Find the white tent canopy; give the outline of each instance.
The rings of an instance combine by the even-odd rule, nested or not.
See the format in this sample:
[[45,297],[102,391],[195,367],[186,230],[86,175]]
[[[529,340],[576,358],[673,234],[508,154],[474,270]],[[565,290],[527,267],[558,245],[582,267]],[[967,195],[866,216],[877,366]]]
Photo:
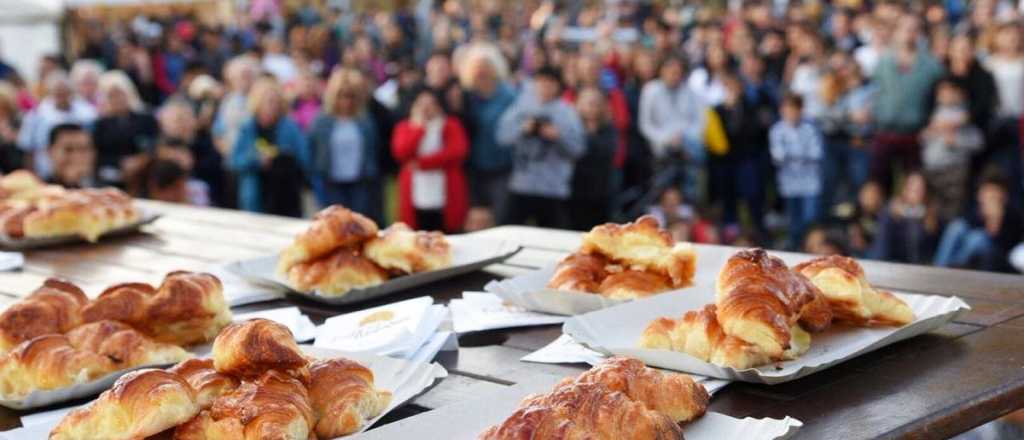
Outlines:
[[60,50],[59,33],[59,21],[63,12],[61,0],[2,0],[4,7],[0,8],[0,57],[11,64],[27,79],[35,78],[39,57],[44,54],[55,53]]
[[26,22],[43,21],[52,22],[58,20],[62,12],[62,7],[61,0],[3,0],[4,7],[0,9],[0,23],[5,24],[13,23],[20,24],[25,24]]

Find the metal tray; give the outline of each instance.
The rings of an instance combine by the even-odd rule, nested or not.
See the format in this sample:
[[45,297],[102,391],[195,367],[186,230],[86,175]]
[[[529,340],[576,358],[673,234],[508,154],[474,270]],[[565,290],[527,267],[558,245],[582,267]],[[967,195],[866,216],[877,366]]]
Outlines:
[[[21,238],[12,238],[0,232],[0,248],[8,250],[25,250],[88,242],[84,238],[78,235],[68,235],[45,237]],[[101,235],[99,239],[115,236],[119,236],[126,235],[138,232],[142,226],[149,224],[157,220],[161,215],[157,213],[143,211],[139,220],[135,222],[110,230]]]

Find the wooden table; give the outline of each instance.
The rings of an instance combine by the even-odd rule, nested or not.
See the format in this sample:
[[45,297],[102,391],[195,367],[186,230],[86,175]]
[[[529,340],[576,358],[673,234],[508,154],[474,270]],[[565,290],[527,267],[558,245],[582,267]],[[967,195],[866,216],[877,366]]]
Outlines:
[[[877,286],[901,291],[960,296],[974,308],[957,321],[935,332],[890,346],[805,378],[776,386],[732,383],[713,398],[712,410],[738,417],[794,417],[806,423],[798,438],[856,439],[885,437],[945,438],[1001,416],[1024,405],[1024,277],[864,261],[869,280]],[[0,274],[0,303],[10,302],[36,288],[44,278],[55,274],[74,280],[93,296],[108,284],[127,281],[158,282],[168,270],[203,270],[224,262],[264,255],[279,250],[308,224],[304,221],[225,210],[197,208],[142,201],[142,205],[164,216],[146,229],[146,234],[115,238],[96,244],[28,252],[24,271]],[[561,334],[559,325],[464,334],[460,339],[461,348],[438,359],[451,373],[449,377],[404,407],[386,417],[382,424],[465,399],[541,374],[568,375],[581,371],[585,365],[547,365],[520,362],[519,358],[551,342]],[[525,250],[504,264],[377,301],[336,309],[305,301],[297,304],[316,320],[366,307],[428,294],[443,303],[467,290],[480,290],[486,282],[497,277],[513,275],[552,264],[578,246],[580,233],[508,225],[477,234],[520,240]],[[698,246],[700,259],[720,259],[736,250],[725,246]],[[23,413],[0,409],[0,431],[16,427]],[[281,300],[242,307],[238,312],[285,306]],[[806,258],[796,254],[778,253],[790,263]]]

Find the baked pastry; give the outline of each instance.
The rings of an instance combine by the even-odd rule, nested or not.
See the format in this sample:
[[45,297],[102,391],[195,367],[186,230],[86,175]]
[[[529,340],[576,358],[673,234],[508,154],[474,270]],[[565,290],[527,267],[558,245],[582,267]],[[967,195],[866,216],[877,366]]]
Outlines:
[[570,383],[558,387],[550,393],[526,398],[512,415],[500,424],[490,428],[479,435],[478,440],[558,439],[616,440],[677,440],[682,438],[682,429],[670,416],[647,408],[643,403],[630,399],[627,395],[597,383]]
[[374,377],[372,371],[357,362],[342,358],[314,361],[309,368],[310,374],[309,397],[317,419],[314,432],[319,438],[330,439],[353,433],[360,429],[365,423],[378,415],[386,409],[391,399],[391,392],[377,390],[374,386]]
[[818,258],[796,265],[794,270],[806,276],[814,285],[818,287],[828,300],[836,319],[857,325],[888,325],[899,326],[911,323],[915,318],[913,311],[907,304],[889,292],[874,289],[867,281],[862,267],[852,258],[840,256],[827,256]]
[[780,259],[770,256],[762,249],[751,249],[738,252],[730,257],[719,274],[716,285],[716,317],[725,334],[738,338],[756,346],[773,360],[780,360],[793,343],[793,329],[798,323],[805,329],[812,332],[822,331],[830,325],[832,317],[831,308],[822,293],[802,275],[791,271]]
[[56,389],[75,384],[88,382],[114,370],[112,362],[106,357],[96,353],[76,349],[64,335],[49,334],[36,337],[19,345],[9,352],[0,356],[0,394],[6,399],[20,399],[35,391]]
[[187,381],[196,393],[196,401],[202,409],[209,409],[214,400],[238,387],[240,381],[234,377],[217,372],[214,368],[213,360],[192,358],[181,362],[167,370],[178,375]]
[[92,440],[96,439],[115,440],[131,440],[142,439],[174,427],[194,417],[199,411],[194,392],[187,382],[177,375],[163,370],[149,369],[128,373],[117,380],[111,389],[104,392],[94,401],[86,407],[77,409],[68,414],[50,433],[50,440]]
[[0,198],[7,199],[15,196],[18,194],[34,190],[46,186],[46,183],[33,173],[27,170],[19,169],[0,177]]
[[29,202],[20,200],[5,200],[0,203],[0,225],[4,234],[10,238],[20,238],[24,237],[24,218],[36,210],[35,209]]
[[114,187],[103,189],[85,189],[68,191],[52,197],[42,197],[32,200],[36,209],[24,217],[23,228],[25,237],[43,237],[73,235],[78,235],[93,243],[101,235],[106,232],[136,221],[140,218],[140,213],[133,205],[131,197]]
[[[747,369],[772,363],[773,359],[758,347],[743,340],[724,333],[716,318],[716,305],[710,304],[701,309],[687,312],[680,319],[660,318],[652,321],[644,331],[640,340],[640,346],[645,348],[683,352],[703,361],[739,370]],[[781,360],[795,359],[809,349],[811,335],[797,325],[791,329],[790,348],[783,353]]]
[[620,224],[609,223],[597,226],[584,235],[580,251],[585,254],[600,254],[627,268],[658,273],[670,277],[674,288],[690,286],[696,270],[696,252],[690,243],[677,243],[668,232],[660,228],[657,220],[651,216],[642,216],[632,223]]
[[297,345],[291,332],[288,328],[276,322],[267,319],[257,318],[230,325],[223,329],[214,341],[212,349],[213,364],[217,372],[242,378],[254,379],[269,370],[276,370],[299,378],[307,383],[309,376],[308,361]]
[[374,286],[383,283],[389,277],[386,271],[368,259],[358,254],[356,250],[348,248],[341,248],[318,259],[297,264],[290,268],[287,277],[292,286],[296,289],[302,291],[315,291],[321,295],[328,296],[341,296],[354,289]]
[[113,286],[107,289],[83,309],[82,313],[85,321],[116,320],[129,324],[157,341],[183,345],[207,342],[217,335],[219,331],[231,321],[231,313],[223,294],[223,288],[219,279],[210,274],[179,271],[169,273],[158,288],[142,283],[128,283]]
[[647,367],[640,360],[624,357],[612,357],[574,378],[566,379],[566,383],[586,384],[591,383],[600,384],[613,391],[625,393],[632,400],[642,403],[649,409],[669,416],[676,422],[688,422],[703,416],[707,409],[710,397],[705,388],[696,382],[689,375],[676,373],[666,373]]
[[286,440],[306,440],[314,437],[312,429],[315,422],[314,415],[305,386],[296,379],[271,369],[253,382],[243,382],[238,388],[215,400],[210,410],[176,428],[174,434],[175,440],[261,440],[265,439]]
[[595,291],[603,296],[615,299],[634,299],[648,296],[673,289],[672,280],[663,274],[633,270],[626,270],[608,275]]
[[51,278],[47,280],[31,294],[10,306],[0,314],[0,352],[6,351],[23,342],[38,336],[49,334],[62,334],[82,323],[82,309],[89,300],[82,290],[70,282]]
[[559,263],[553,276],[547,285],[551,289],[594,293],[598,292],[601,282],[607,275],[606,267],[609,263],[606,257],[599,254],[592,254],[572,253]]
[[450,266],[452,262],[452,250],[443,233],[439,232],[415,231],[411,229],[404,223],[395,223],[380,233],[378,237],[372,239],[363,246],[363,255],[384,269],[409,274],[434,270]]
[[358,213],[339,205],[332,205],[319,212],[314,218],[309,228],[297,236],[293,243],[280,254],[278,261],[278,273],[282,275],[287,274],[292,267],[298,264],[311,261],[326,255],[339,248],[357,247],[366,241],[377,236],[378,226],[370,219]]
[[119,322],[106,320],[82,325],[70,331],[65,335],[72,346],[78,350],[99,354],[109,359],[113,367],[112,371],[147,365],[161,365],[177,363],[192,356],[180,346],[157,342],[147,337],[126,324]]

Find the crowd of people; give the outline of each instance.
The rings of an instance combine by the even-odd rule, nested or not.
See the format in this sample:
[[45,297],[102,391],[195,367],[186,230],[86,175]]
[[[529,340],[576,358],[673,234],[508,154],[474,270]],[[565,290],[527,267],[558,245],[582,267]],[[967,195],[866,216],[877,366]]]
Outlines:
[[925,264],[1012,272],[1024,235],[1021,129],[1024,112],[1024,50],[1022,16],[1014,3],[1000,0],[944,1],[839,0],[692,2],[437,1],[399,2],[397,9],[356,11],[310,6],[286,9],[276,0],[254,0],[229,23],[212,24],[196,16],[136,17],[129,21],[88,22],[76,28],[76,47],[40,59],[38,78],[25,78],[0,60],[0,169],[29,168],[52,182],[68,186],[117,185],[137,196],[292,216],[309,214],[311,205],[343,204],[380,222],[393,218],[419,228],[459,232],[507,223],[578,229],[651,212],[680,240],[762,246]]

